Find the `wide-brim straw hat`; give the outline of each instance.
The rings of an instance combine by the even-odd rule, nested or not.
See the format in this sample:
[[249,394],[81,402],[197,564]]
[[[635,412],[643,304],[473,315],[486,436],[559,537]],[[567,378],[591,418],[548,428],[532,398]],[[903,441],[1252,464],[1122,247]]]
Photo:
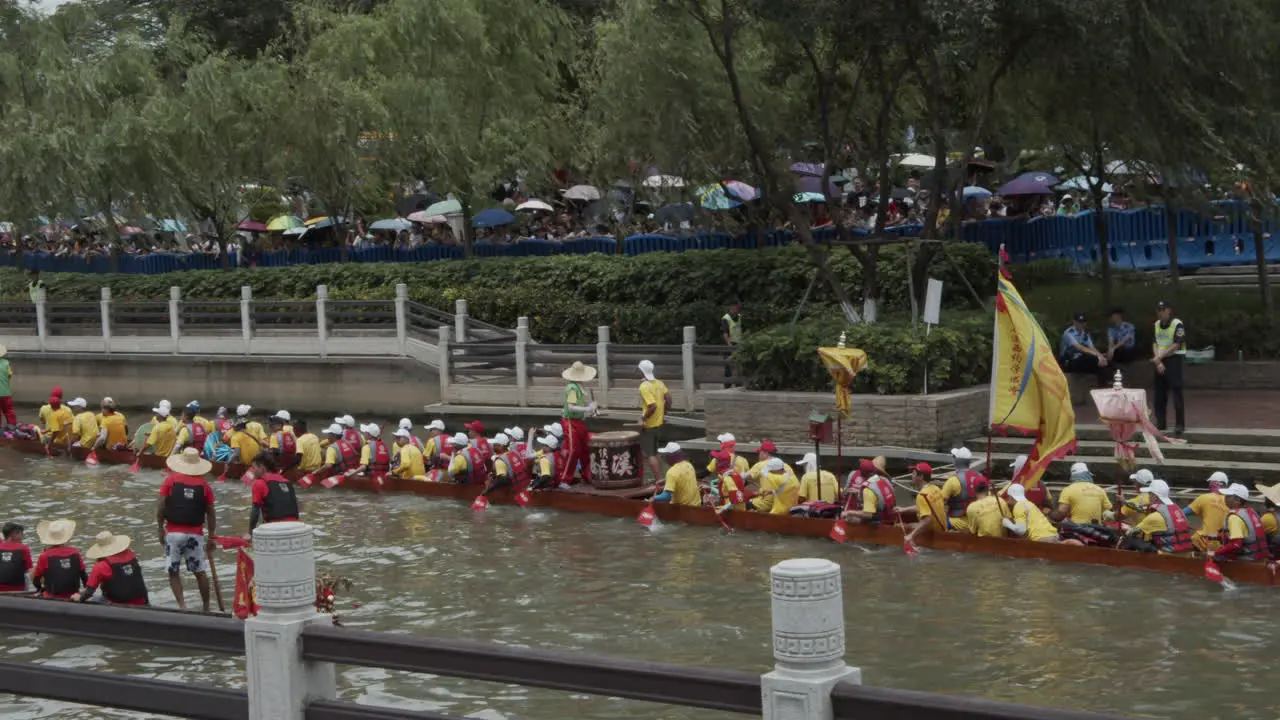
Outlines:
[[594,367],[587,365],[580,361],[575,361],[570,367],[562,372],[562,378],[571,382],[589,382],[597,377],[597,371]]
[[180,454],[171,456],[166,461],[166,467],[176,473],[194,476],[202,476],[210,472],[213,464],[200,456],[200,452],[195,448],[186,448]]
[[0,358],[4,358],[7,354],[7,348],[4,344],[0,344]]
[[1256,484],[1255,487],[1265,498],[1280,507],[1280,484],[1274,485]]
[[111,556],[127,550],[131,544],[131,537],[123,535],[115,535],[107,530],[96,535],[95,542],[83,553],[88,559],[99,559]]
[[74,535],[76,527],[76,521],[67,519],[60,519],[51,521],[40,521],[37,526],[36,531],[39,540],[46,546],[66,545]]

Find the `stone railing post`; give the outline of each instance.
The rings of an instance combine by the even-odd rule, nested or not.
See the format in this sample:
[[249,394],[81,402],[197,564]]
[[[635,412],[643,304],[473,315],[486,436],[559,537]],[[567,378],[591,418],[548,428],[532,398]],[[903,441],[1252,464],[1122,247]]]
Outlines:
[[840,566],[827,559],[788,559],[771,567],[772,627],[775,664],[774,670],[762,676],[763,720],[833,720],[831,690],[839,682],[861,683],[860,669],[848,666],[844,661],[845,635]]
[[308,624],[326,625],[333,621],[326,615],[316,612],[314,605],[316,592],[313,529],[307,524],[296,522],[279,522],[259,525],[253,533],[255,580],[259,613],[245,621],[246,670],[250,720],[303,720],[307,703],[313,700],[334,698],[336,694],[336,672],[332,663],[304,661],[301,654],[301,635]]
[[450,380],[450,339],[452,328],[446,326],[442,326],[437,329],[438,333],[437,354],[438,374],[440,385],[440,403],[448,404]]
[[103,287],[100,291],[100,302],[101,322],[104,352],[108,354],[111,352],[111,303],[112,295],[109,287]]
[[683,342],[681,347],[682,365],[682,375],[685,404],[685,411],[693,411],[695,405],[697,384],[695,370],[694,349],[696,342],[696,326],[684,326],[683,331]]
[[41,352],[46,351],[47,335],[47,290],[39,287],[36,291],[35,305],[36,315],[36,329]]
[[395,286],[395,309],[396,331],[398,354],[403,358],[407,353],[407,285],[402,283]]
[[251,342],[253,334],[252,323],[252,291],[251,287],[246,285],[241,287],[241,298],[240,302],[241,316],[241,325],[244,348],[244,354],[250,354],[251,348]]
[[597,331],[597,352],[596,352],[598,395],[595,399],[599,408],[607,408],[610,383],[609,372],[609,364],[610,326],[598,326]]
[[327,331],[326,308],[328,297],[327,285],[319,285],[316,289],[316,318],[319,346],[319,354],[321,358],[327,357]]
[[468,305],[466,299],[459,299],[455,301],[455,338],[458,343],[466,343],[468,340]]
[[170,336],[173,347],[173,353],[177,355],[180,351],[181,325],[181,288],[176,286],[171,286],[169,290],[169,306]]
[[522,316],[517,319],[516,338],[514,345],[514,354],[517,390],[517,399],[519,407],[527,407],[529,403],[529,374],[527,350],[530,341],[529,318]]

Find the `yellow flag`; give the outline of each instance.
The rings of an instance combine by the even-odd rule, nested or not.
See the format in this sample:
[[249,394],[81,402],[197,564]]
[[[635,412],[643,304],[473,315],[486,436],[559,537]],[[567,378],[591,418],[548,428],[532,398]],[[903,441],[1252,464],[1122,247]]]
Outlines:
[[1016,480],[1025,485],[1034,485],[1051,461],[1071,453],[1076,447],[1075,422],[1067,380],[1055,357],[1054,348],[1009,279],[999,276],[993,345],[990,422],[992,432],[1004,435],[1011,431],[1037,438],[1026,465]]
[[866,367],[868,358],[865,352],[859,349],[840,346],[836,347],[820,347],[816,350],[832,377],[835,385],[836,405],[842,417],[847,418],[851,417],[851,389],[854,377],[859,372]]

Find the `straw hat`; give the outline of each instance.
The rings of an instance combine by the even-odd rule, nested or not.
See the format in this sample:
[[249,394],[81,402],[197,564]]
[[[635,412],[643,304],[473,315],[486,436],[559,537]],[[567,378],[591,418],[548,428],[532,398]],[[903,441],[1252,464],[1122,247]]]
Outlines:
[[85,557],[92,559],[99,559],[111,556],[127,550],[131,543],[131,537],[123,535],[115,535],[108,531],[103,531],[96,536],[95,541],[84,553]]
[[7,348],[2,344],[0,344],[0,358],[6,357],[7,353]]
[[42,543],[47,546],[65,545],[73,538],[76,527],[76,521],[66,519],[60,519],[51,521],[40,521],[37,526],[36,533]]
[[166,461],[166,467],[176,473],[192,476],[202,476],[210,472],[212,464],[200,456],[200,451],[192,447],[183,450],[180,454],[171,456]]
[[596,378],[597,374],[597,370],[593,367],[587,365],[580,361],[575,361],[572,366],[562,372],[562,378],[570,382],[588,382]]
[[1263,484],[1255,484],[1256,489],[1262,494],[1264,498],[1277,505],[1280,506],[1280,484],[1270,486]]

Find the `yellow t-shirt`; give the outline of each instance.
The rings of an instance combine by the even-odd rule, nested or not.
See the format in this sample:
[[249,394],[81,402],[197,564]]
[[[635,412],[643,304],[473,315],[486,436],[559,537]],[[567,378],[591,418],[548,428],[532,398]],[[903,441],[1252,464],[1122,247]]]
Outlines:
[[773,495],[774,501],[770,509],[771,514],[787,515],[798,502],[800,486],[798,481],[792,477],[788,477],[785,473],[769,473],[769,481],[773,487]]
[[311,472],[320,468],[324,463],[322,457],[320,441],[318,437],[311,433],[306,433],[297,438],[296,446],[298,453],[301,457],[298,468],[304,472]]
[[107,430],[105,445],[109,448],[128,443],[127,420],[123,414],[116,412],[110,415],[98,414],[95,419],[99,427]]
[[554,475],[554,471],[552,455],[541,449],[536,452],[535,459],[538,477],[550,477]]
[[873,490],[869,487],[863,487],[861,495],[861,508],[862,512],[873,513],[878,512],[880,503],[879,498]]
[[[751,500],[751,507],[756,510],[764,512],[769,512],[772,508],[774,502],[774,498],[772,494],[763,494],[767,491],[771,492],[776,489],[775,480],[777,476],[773,474],[763,472],[754,478],[758,481],[759,495]],[[762,462],[753,467],[753,471],[757,468],[763,468],[764,463]]]
[[233,451],[239,451],[239,457],[237,462],[247,465],[251,463],[261,450],[261,446],[256,439],[248,431],[233,430],[227,442]]
[[1247,537],[1249,533],[1249,529],[1243,519],[1234,513],[1227,515],[1226,526],[1229,539],[1243,539]]
[[411,443],[407,443],[399,449],[399,464],[395,473],[404,478],[410,478],[426,474],[424,459],[421,451]]
[[43,424],[44,432],[52,434],[52,442],[57,443],[66,443],[67,431],[66,425],[70,425],[74,419],[72,411],[63,403],[57,410],[53,410],[50,405],[46,404],[40,408],[38,417]]
[[665,477],[664,492],[671,492],[671,504],[694,506],[700,506],[702,502],[701,495],[697,483],[696,471],[691,463],[687,461],[682,461],[668,468]]
[[1271,537],[1280,532],[1280,525],[1275,512],[1268,511],[1261,515],[1261,522],[1268,537]]
[[337,466],[341,457],[336,445],[330,444],[324,448],[324,460],[323,465]]
[[372,446],[366,443],[361,449],[360,456],[358,464],[364,466],[370,466],[372,454]]
[[1112,509],[1112,504],[1110,498],[1104,490],[1092,482],[1075,482],[1063,490],[1058,499],[1059,505],[1067,505],[1070,510],[1069,518],[1072,522],[1080,524],[1100,523],[1104,512]]
[[215,431],[216,428],[213,422],[199,415],[197,415],[192,418],[192,422],[201,426],[205,429],[206,435],[211,434]]
[[74,417],[72,428],[72,436],[82,447],[91,448],[96,444],[99,429],[94,412],[85,411]]
[[967,531],[979,537],[1005,537],[1005,532],[1002,520],[1009,516],[1004,502],[993,496],[987,496],[976,500],[968,506],[966,513]]
[[1133,528],[1138,530],[1144,539],[1151,541],[1152,535],[1167,532],[1169,528],[1162,515],[1157,512],[1150,512]]
[[800,481],[799,497],[807,501],[817,500],[822,502],[835,503],[839,493],[839,482],[833,473],[822,469],[820,480],[815,472],[811,471],[807,472]]
[[946,531],[946,502],[942,495],[942,489],[932,484],[926,484],[916,496],[916,504],[918,519],[923,522],[927,519],[931,520],[934,530]]
[[145,443],[152,448],[155,455],[165,457],[172,454],[177,438],[177,421],[171,416],[161,420],[153,417],[153,427]]
[[[721,503],[728,502],[731,498],[732,494],[740,490],[731,473],[724,473],[720,479],[720,487],[722,492],[720,500]],[[731,505],[731,509],[740,511],[745,509],[745,503],[737,503]]]
[[250,435],[261,445],[265,445],[267,441],[267,436],[261,423],[254,421],[248,421],[246,425],[245,431]]
[[[762,490],[765,489],[763,484],[767,475],[766,466],[768,460],[761,460],[751,466],[747,472],[749,479],[756,482],[760,486]],[[784,474],[791,479],[799,480],[793,469],[789,464],[784,463]]]
[[1045,516],[1041,510],[1029,501],[1017,502],[1013,509],[1013,523],[1027,526],[1026,537],[1034,542],[1056,538],[1058,535],[1057,531]]
[[1229,512],[1222,494],[1212,492],[1199,495],[1191,502],[1189,507],[1201,521],[1201,526],[1194,534],[1216,539],[1223,529]]
[[467,457],[467,453],[462,451],[455,451],[452,456],[449,467],[449,474],[456,479],[466,479],[469,474],[469,463]]
[[654,405],[656,409],[650,416],[643,421],[645,428],[656,428],[663,425],[665,414],[665,396],[669,392],[663,381],[656,380],[642,382],[639,389],[642,413],[650,405]]
[[1120,509],[1120,515],[1122,520],[1132,523],[1138,520],[1146,513],[1146,508],[1151,504],[1151,497],[1149,492],[1142,492],[1131,498],[1126,498],[1125,502]]

